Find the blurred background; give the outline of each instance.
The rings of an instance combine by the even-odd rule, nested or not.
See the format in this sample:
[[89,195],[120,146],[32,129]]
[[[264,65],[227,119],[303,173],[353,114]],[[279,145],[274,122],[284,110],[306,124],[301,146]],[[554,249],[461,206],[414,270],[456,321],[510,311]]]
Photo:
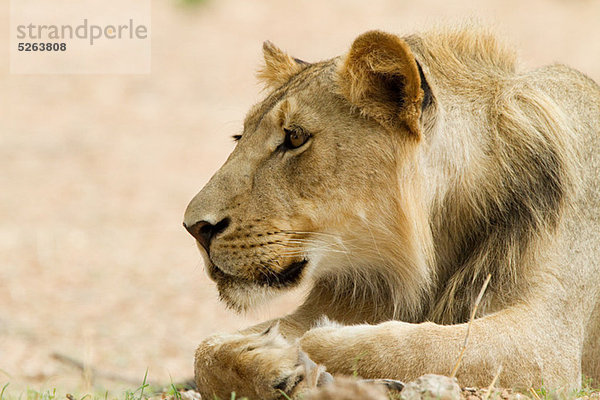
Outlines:
[[[297,57],[311,62],[344,53],[358,33],[375,28],[403,34],[472,19],[491,26],[519,51],[523,68],[556,62],[567,63],[600,81],[600,1],[588,0],[394,0],[281,1],[277,0],[152,0],[152,73],[148,75],[9,75],[7,29],[0,30],[4,63],[0,63],[0,388],[9,382],[8,392],[54,387],[75,391],[113,389],[142,380],[147,369],[150,382],[165,384],[191,378],[194,347],[210,333],[234,330],[290,310],[301,300],[302,292],[296,292],[249,315],[237,316],[218,302],[216,290],[206,276],[192,238],[181,227],[186,204],[220,166],[234,146],[230,136],[240,132],[246,110],[262,96],[254,75],[261,61],[261,44],[267,38]],[[7,0],[3,0],[2,27],[8,24]],[[89,371],[85,378],[72,361],[83,363]]]

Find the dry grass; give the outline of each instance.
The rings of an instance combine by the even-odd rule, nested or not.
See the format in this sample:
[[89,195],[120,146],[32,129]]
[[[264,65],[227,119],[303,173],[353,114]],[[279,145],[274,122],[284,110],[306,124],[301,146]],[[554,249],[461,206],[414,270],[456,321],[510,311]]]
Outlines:
[[467,330],[462,348],[456,363],[451,372],[450,377],[454,378],[462,361],[465,351],[467,347],[472,325],[474,320],[480,303],[491,279],[491,274],[488,274],[482,286],[473,306],[468,323]]

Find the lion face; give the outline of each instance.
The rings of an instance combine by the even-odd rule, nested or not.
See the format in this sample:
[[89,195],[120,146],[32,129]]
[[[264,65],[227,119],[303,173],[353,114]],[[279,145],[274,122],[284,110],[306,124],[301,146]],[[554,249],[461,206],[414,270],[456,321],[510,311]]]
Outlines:
[[[261,75],[275,88],[266,99],[252,108],[245,119],[243,132],[234,150],[225,163],[190,203],[185,213],[184,225],[196,239],[209,275],[217,284],[221,298],[233,309],[243,310],[278,292],[290,288],[311,277],[324,275],[361,253],[356,262],[379,253],[371,225],[382,216],[396,215],[398,206],[398,163],[415,141],[409,125],[368,117],[344,91],[357,89],[345,87],[349,68],[341,58],[315,64],[304,63],[293,59],[267,42],[265,48],[266,68]],[[397,123],[397,130],[386,126],[387,122]]]

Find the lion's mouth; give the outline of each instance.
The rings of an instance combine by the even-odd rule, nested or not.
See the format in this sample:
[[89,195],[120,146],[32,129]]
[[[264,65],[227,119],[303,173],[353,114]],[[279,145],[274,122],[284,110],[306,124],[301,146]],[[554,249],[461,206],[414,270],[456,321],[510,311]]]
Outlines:
[[277,273],[273,273],[272,275],[266,274],[262,279],[266,285],[271,286],[280,287],[284,287],[289,286],[295,284],[299,281],[303,271],[309,261],[307,259],[303,259],[303,260],[292,263],[283,270]]
[[209,268],[209,273],[214,281],[226,281],[230,283],[249,284],[253,285],[266,286],[277,288],[289,287],[298,283],[308,262],[307,258],[300,261],[294,262],[281,271],[277,272],[270,269],[263,270],[261,274],[257,278],[252,280],[234,275],[228,273],[219,268],[216,264],[212,263]]

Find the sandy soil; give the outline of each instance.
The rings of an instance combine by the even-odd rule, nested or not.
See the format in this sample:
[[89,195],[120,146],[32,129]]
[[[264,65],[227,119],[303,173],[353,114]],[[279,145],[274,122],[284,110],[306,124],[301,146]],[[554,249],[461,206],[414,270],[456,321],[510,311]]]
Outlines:
[[[55,387],[83,391],[79,371],[50,357],[56,352],[81,360],[97,369],[141,380],[148,367],[150,379],[162,383],[191,376],[194,346],[204,337],[216,331],[230,331],[266,317],[281,314],[298,302],[302,294],[296,293],[251,316],[237,316],[218,303],[215,289],[204,274],[192,240],[180,225],[186,204],[224,160],[233,146],[229,136],[239,132],[245,111],[260,97],[254,74],[260,60],[261,42],[268,38],[301,59],[317,60],[343,53],[357,34],[374,27],[404,34],[433,25],[475,18],[498,27],[498,31],[518,48],[526,67],[558,61],[571,64],[600,81],[600,1],[518,0],[471,1],[340,0],[303,2],[210,0],[191,6],[171,0],[153,0],[152,75],[108,75],[22,76],[8,74],[6,29],[0,31],[4,61],[0,66],[0,384],[9,382],[16,393],[24,387]],[[95,380],[96,387],[115,387],[113,382]],[[4,8],[0,18],[3,27],[9,20]]]

